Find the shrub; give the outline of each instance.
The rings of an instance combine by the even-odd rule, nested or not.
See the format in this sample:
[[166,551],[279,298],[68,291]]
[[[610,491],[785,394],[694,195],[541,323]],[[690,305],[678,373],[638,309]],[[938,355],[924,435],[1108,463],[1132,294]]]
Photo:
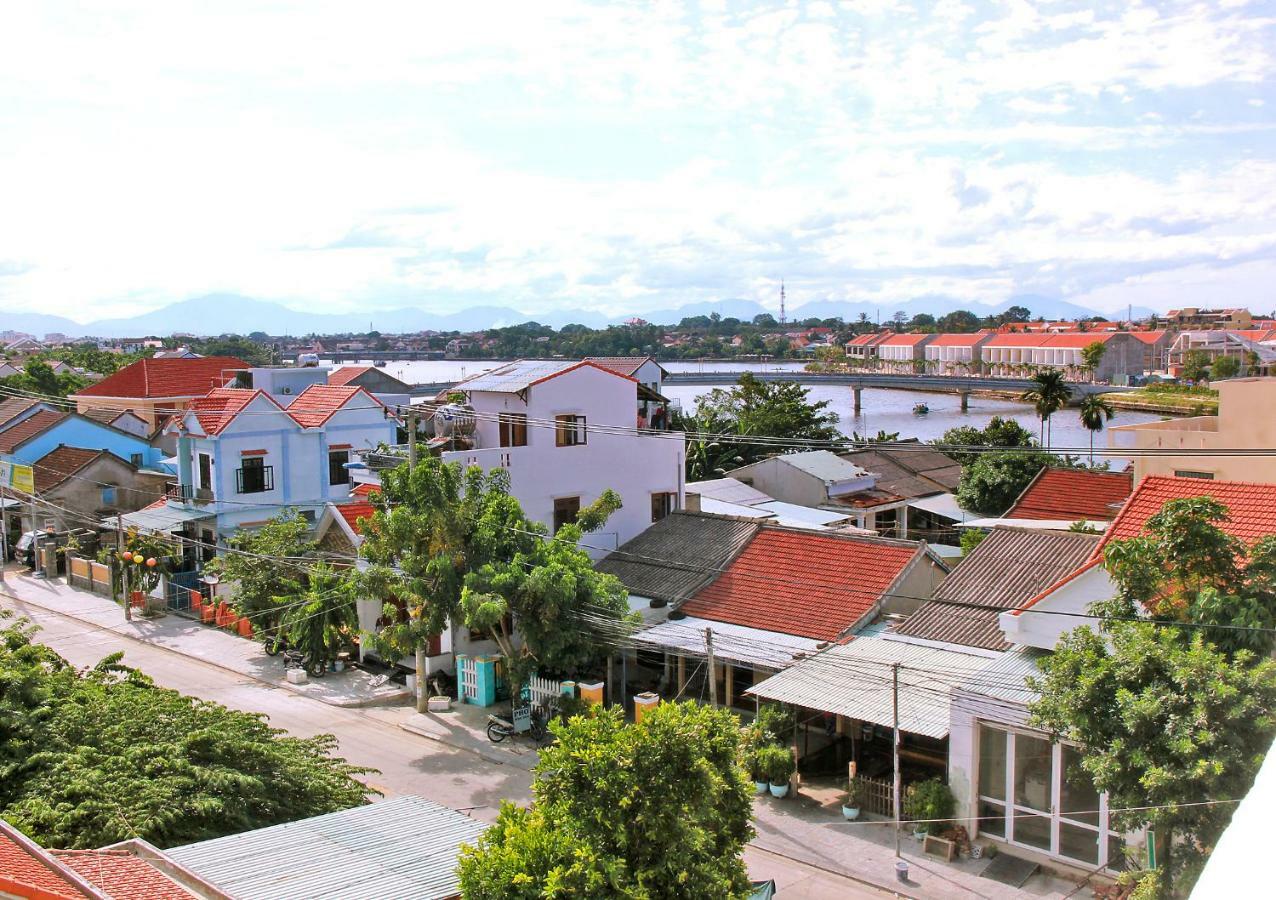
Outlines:
[[936,834],[946,827],[955,809],[955,799],[948,785],[936,777],[928,780],[911,784],[907,789],[904,800],[904,811],[908,818],[919,823],[919,829],[931,834]]
[[757,762],[761,772],[771,784],[787,784],[792,777],[796,767],[791,751],[787,747],[775,746],[766,746],[759,749],[756,753]]

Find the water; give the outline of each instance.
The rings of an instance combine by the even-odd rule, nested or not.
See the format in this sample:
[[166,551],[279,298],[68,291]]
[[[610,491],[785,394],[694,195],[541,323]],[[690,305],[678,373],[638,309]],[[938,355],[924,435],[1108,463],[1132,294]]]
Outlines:
[[[838,428],[845,434],[875,435],[879,431],[898,432],[901,438],[938,439],[948,429],[965,424],[982,428],[994,416],[1014,419],[1034,434],[1039,434],[1040,423],[1030,404],[970,396],[968,412],[961,412],[958,394],[865,388],[862,394],[862,413],[854,415],[852,388],[844,385],[816,385],[809,388],[809,400],[830,400],[829,410],[838,415]],[[455,381],[499,366],[504,361],[484,360],[432,360],[428,361],[389,361],[383,371],[411,384]],[[1056,449],[1087,453],[1091,434],[1081,425],[1075,407],[1054,414],[1051,446]],[[725,371],[801,371],[803,362],[757,363],[682,361],[661,363],[670,372]],[[685,410],[695,409],[697,398],[713,389],[707,386],[673,385],[664,387],[665,395],[680,402]],[[1112,425],[1126,425],[1161,420],[1158,414],[1118,410]],[[925,402],[931,411],[926,415],[914,415],[912,409],[918,402]],[[1096,449],[1107,447],[1106,433],[1099,431],[1094,440]],[[1113,468],[1120,468],[1126,461],[1113,459]]]

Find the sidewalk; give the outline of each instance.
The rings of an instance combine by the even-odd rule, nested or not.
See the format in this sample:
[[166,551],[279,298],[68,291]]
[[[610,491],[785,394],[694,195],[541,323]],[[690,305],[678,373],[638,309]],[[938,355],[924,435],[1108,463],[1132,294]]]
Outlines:
[[407,720],[399,722],[399,727],[413,734],[471,752],[488,762],[501,765],[510,765],[529,770],[538,763],[539,755],[534,745],[527,736],[509,737],[498,743],[489,740],[486,732],[488,715],[493,713],[508,718],[508,705],[499,705],[487,708],[454,703],[449,711],[437,713],[413,713]]
[[283,658],[267,656],[260,643],[172,614],[152,618],[136,617],[131,621],[125,621],[123,608],[108,598],[69,587],[59,579],[39,579],[20,574],[23,570],[15,568],[5,571],[4,593],[15,601],[14,605],[21,613],[23,604],[71,617],[88,625],[108,630],[191,657],[235,673],[315,699],[330,705],[348,708],[389,705],[408,701],[412,697],[405,687],[390,683],[373,687],[371,676],[366,671],[351,669],[295,686],[285,680]]
[[765,795],[755,798],[755,847],[908,896],[968,900],[972,898],[1063,898],[1075,890],[1077,898],[1091,896],[1087,888],[1077,889],[1076,883],[1038,871],[1019,889],[979,876],[992,859],[946,861],[921,853],[921,846],[908,834],[901,835],[901,855],[910,868],[908,884],[896,881],[892,822],[880,820],[847,822],[840,812],[840,796],[823,806],[818,800],[800,794],[780,801]]

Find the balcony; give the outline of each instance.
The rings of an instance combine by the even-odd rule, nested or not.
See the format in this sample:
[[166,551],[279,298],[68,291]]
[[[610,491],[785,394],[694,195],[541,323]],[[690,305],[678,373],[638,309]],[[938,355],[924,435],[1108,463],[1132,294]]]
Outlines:
[[165,499],[178,502],[209,502],[213,500],[213,490],[206,488],[200,488],[187,484],[168,484],[165,493]]
[[273,466],[258,466],[256,467],[245,467],[235,470],[237,494],[248,494],[268,492],[274,490]]

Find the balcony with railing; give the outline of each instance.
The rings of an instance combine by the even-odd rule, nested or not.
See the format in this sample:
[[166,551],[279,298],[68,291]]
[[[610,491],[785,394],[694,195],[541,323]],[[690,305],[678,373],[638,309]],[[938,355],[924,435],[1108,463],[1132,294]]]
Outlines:
[[178,502],[209,502],[214,499],[212,490],[208,488],[200,488],[187,484],[174,483],[167,485],[165,493],[165,499]]
[[268,492],[274,490],[273,466],[261,466],[249,467],[245,466],[235,470],[237,494],[248,494]]

